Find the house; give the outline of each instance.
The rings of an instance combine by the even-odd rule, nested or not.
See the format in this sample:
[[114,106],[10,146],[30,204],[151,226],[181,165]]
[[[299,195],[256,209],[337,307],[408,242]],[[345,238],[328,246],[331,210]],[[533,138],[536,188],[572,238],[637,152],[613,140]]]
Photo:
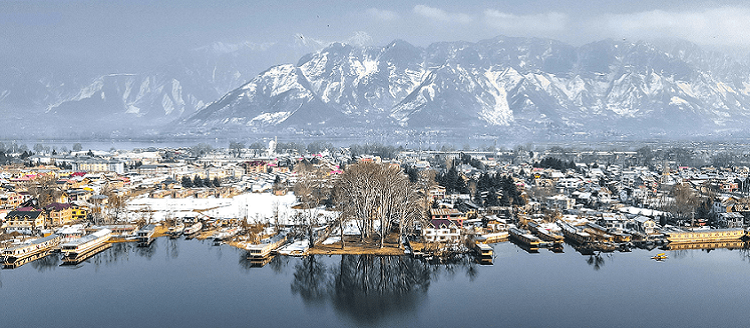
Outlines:
[[83,207],[80,207],[76,208],[72,208],[71,211],[71,220],[74,221],[78,221],[86,219],[88,215],[88,209]]
[[721,227],[726,228],[742,228],[744,225],[744,217],[742,214],[735,212],[728,212],[726,213],[720,213],[718,217],[718,222]]
[[441,222],[436,226],[434,222],[428,225],[430,226],[422,228],[422,237],[425,242],[457,243],[460,241],[461,229],[457,226],[455,222],[449,221],[445,222]]
[[45,214],[41,211],[11,211],[6,218],[7,225],[6,230],[7,233],[18,232],[24,234],[31,234],[45,228]]
[[548,207],[562,210],[571,209],[575,206],[575,199],[566,196],[561,194],[553,196],[546,199],[547,205]]
[[466,214],[463,213],[458,210],[450,208],[439,208],[437,209],[430,209],[430,217],[432,222],[434,226],[438,227],[445,223],[447,227],[451,222],[460,228],[463,228],[463,223],[467,218]]
[[636,216],[633,220],[635,221],[640,231],[642,231],[647,234],[652,234],[655,232],[656,226],[656,222],[652,219],[648,217],[644,216]]
[[72,215],[73,209],[71,204],[67,203],[53,203],[44,208],[47,212],[47,223],[52,226],[59,226],[68,224],[74,220]]
[[21,205],[24,201],[23,196],[13,192],[9,192],[0,194],[0,208],[7,208],[12,209],[17,207]]

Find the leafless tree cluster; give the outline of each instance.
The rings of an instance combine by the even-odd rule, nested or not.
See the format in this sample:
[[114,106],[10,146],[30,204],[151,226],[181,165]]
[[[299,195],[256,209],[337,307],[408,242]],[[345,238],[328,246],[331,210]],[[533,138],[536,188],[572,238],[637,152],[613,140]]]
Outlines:
[[[393,227],[397,226],[401,236],[414,223],[424,218],[423,202],[417,191],[419,186],[410,182],[399,166],[364,162],[350,165],[347,169],[339,178],[336,184],[335,200],[337,207],[341,212],[339,223],[343,234],[343,228],[346,222],[350,220],[355,221],[361,233],[362,240],[378,236],[382,248],[385,236]],[[379,230],[375,222],[380,223]]]
[[311,167],[307,169],[299,171],[300,177],[294,188],[294,193],[300,202],[301,211],[298,215],[300,226],[304,227],[305,233],[310,243],[310,247],[314,247],[314,229],[323,223],[321,216],[320,209],[331,198],[332,183],[325,171]]
[[50,176],[41,176],[28,183],[27,190],[32,196],[38,200],[39,206],[43,208],[55,202],[57,202],[63,192],[57,187],[55,176],[48,175]]

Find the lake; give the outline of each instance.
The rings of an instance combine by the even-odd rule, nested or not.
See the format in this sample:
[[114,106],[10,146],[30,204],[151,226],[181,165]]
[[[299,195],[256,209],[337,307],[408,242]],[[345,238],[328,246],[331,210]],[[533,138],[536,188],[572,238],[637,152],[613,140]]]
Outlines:
[[479,265],[468,260],[447,264],[431,264],[407,257],[343,256],[277,257],[262,268],[252,267],[242,251],[226,245],[214,246],[208,241],[158,238],[149,248],[139,248],[132,244],[117,244],[77,266],[64,266],[56,254],[17,268],[0,271],[0,323],[5,327],[55,326],[60,327],[112,326],[117,327],[152,326],[183,327],[225,326],[384,326],[435,327],[454,326],[561,327],[631,327],[635,326],[688,327],[708,326],[747,327],[750,303],[746,301],[750,285],[750,254],[745,250],[694,250],[666,251],[670,258],[660,263],[651,259],[659,250],[602,254],[598,256],[581,255],[566,245],[563,254],[543,250],[533,255],[508,242],[493,245],[496,257],[493,265]]

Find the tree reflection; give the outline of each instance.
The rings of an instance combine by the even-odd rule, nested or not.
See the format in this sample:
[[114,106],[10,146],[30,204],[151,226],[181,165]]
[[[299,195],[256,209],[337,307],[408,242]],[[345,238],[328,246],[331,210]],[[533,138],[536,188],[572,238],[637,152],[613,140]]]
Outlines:
[[295,267],[294,279],[291,288],[293,293],[299,294],[305,302],[318,303],[324,301],[327,293],[327,282],[329,278],[326,274],[327,272],[325,265],[318,256],[311,255],[303,258]]
[[600,253],[595,253],[597,254],[590,255],[586,261],[588,264],[593,266],[596,271],[600,270],[601,268],[605,263],[604,259],[603,258]]
[[316,304],[330,302],[337,311],[361,323],[372,323],[384,317],[395,314],[407,314],[416,311],[417,307],[424,301],[432,279],[444,274],[454,274],[461,267],[470,279],[475,279],[478,273],[476,266],[469,258],[455,260],[447,264],[435,264],[405,256],[341,255],[337,263],[327,266],[323,262],[323,258],[319,256],[308,256],[303,258],[295,265],[294,279],[291,285],[292,292],[300,295],[305,303]]
[[61,261],[59,256],[56,254],[51,254],[35,261],[31,261],[31,266],[39,272],[51,271],[55,269],[59,266]]

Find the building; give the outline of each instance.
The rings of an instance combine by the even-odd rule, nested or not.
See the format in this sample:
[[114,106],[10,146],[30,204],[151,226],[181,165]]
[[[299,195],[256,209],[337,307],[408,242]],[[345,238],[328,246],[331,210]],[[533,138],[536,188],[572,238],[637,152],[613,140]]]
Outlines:
[[726,213],[720,213],[718,216],[718,222],[720,227],[727,228],[742,228],[744,225],[744,217],[742,214],[735,212],[728,212]]
[[84,159],[72,162],[72,168],[74,171],[95,172],[115,172],[119,174],[124,174],[125,170],[124,162],[120,161],[113,160],[95,159]]
[[68,224],[74,220],[72,215],[73,209],[71,204],[67,203],[53,203],[44,208],[47,212],[47,223],[52,226],[60,226]]
[[24,234],[31,234],[39,230],[44,229],[45,225],[45,214],[41,211],[11,211],[6,218],[6,233],[18,232]]

